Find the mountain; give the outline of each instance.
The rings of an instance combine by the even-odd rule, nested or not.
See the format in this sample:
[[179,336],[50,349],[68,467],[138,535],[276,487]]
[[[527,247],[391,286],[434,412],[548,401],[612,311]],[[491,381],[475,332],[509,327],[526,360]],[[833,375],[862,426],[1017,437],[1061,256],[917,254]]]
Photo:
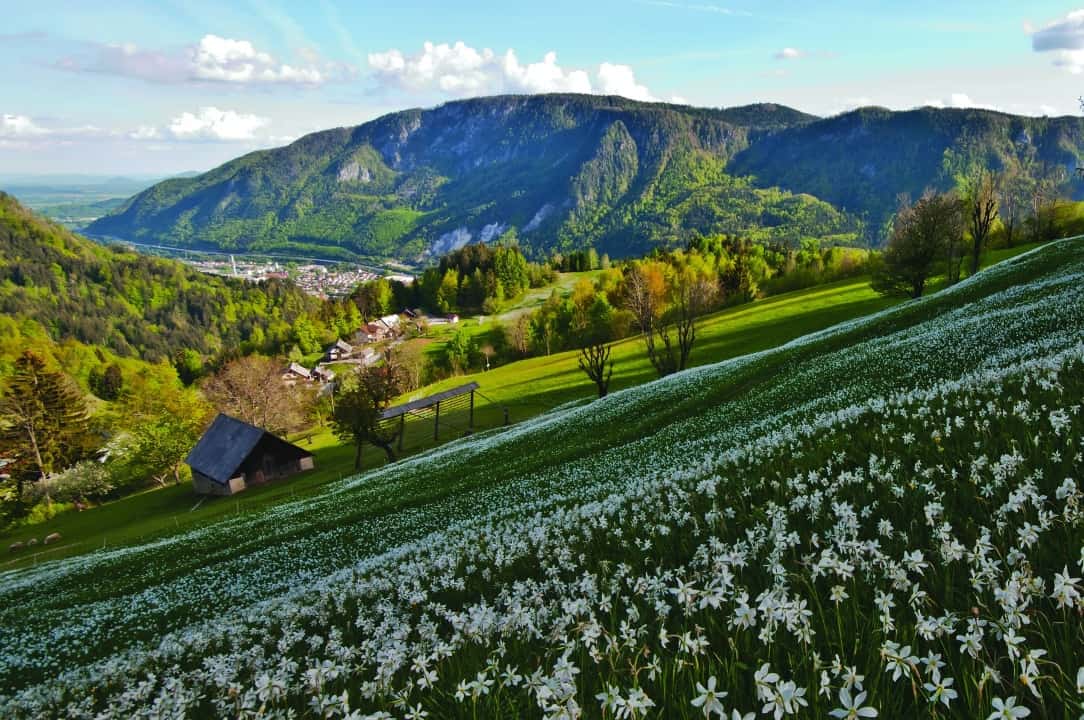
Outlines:
[[[988,110],[923,108],[902,112],[870,107],[810,123],[788,127],[785,131],[765,136],[736,155],[727,169],[738,176],[755,176],[758,184],[771,185],[814,195],[840,208],[866,213],[876,221],[881,221],[895,209],[900,192],[917,198],[928,186],[945,191],[953,186],[955,175],[977,165],[997,170],[1014,169],[1033,178],[1059,167],[1072,179],[1084,153],[1084,117],[1039,118],[1016,116]],[[1079,197],[1083,187],[1077,179],[1072,187],[1074,197]]]
[[616,257],[641,254],[652,247],[682,245],[691,234],[740,234],[754,240],[794,243],[806,236],[853,242],[865,226],[875,228],[892,212],[899,192],[952,186],[955,174],[976,162],[994,166],[1060,162],[1074,167],[1083,150],[1081,118],[1030,119],[977,110],[921,110],[899,113],[870,108],[823,120],[783,106],[766,104],[724,109],[705,109],[582,94],[479,98],[395,113],[352,128],[338,128],[308,135],[283,148],[251,153],[196,177],[170,179],[153,186],[87,228],[94,235],[194,248],[308,253],[326,256],[415,259],[436,255],[471,241],[491,241],[514,227],[523,248],[538,255],[590,246]]
[[136,241],[220,249],[283,250],[331,255],[409,258],[446,251],[471,240],[492,240],[514,226],[525,248],[543,251],[591,246],[614,255],[636,254],[658,244],[683,243],[687,227],[707,232],[758,231],[767,239],[852,231],[848,217],[813,198],[757,188],[724,172],[727,160],[766,134],[811,122],[815,118],[776,104],[717,110],[639,103],[615,97],[548,95],[482,98],[392,114],[353,128],[340,128],[307,135],[287,147],[248,154],[195,178],[167,180],[154,186],[88,228],[90,233]]
[[29,211],[8,194],[0,192],[0,321],[3,333],[27,337],[45,334],[54,341],[72,340],[104,348],[115,354],[152,361],[175,358],[179,352],[193,351],[204,358],[244,348],[273,350],[290,339],[293,322],[303,316],[320,317],[324,305],[289,282],[269,281],[258,285],[241,280],[206,275],[177,261],[147,257],[116,246],[103,247]]

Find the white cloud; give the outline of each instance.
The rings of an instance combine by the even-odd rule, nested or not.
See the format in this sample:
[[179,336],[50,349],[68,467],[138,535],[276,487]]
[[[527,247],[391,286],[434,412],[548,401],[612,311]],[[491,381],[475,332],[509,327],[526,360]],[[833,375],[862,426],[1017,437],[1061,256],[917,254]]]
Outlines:
[[239,84],[319,85],[333,79],[353,75],[353,68],[339,63],[322,62],[315,52],[307,50],[299,52],[301,64],[289,64],[280,61],[270,53],[260,50],[248,40],[223,37],[208,33],[195,44],[174,50],[161,51],[144,49],[132,44],[91,44],[87,52],[64,58],[54,64],[56,68],[73,72],[88,72],[124,76],[157,83],[212,82]]
[[1069,12],[1066,16],[1037,29],[1029,24],[1025,24],[1025,32],[1031,33],[1033,50],[1040,53],[1053,52],[1053,65],[1064,68],[1074,75],[1084,72],[1084,9]]
[[246,83],[257,82],[278,83],[320,84],[327,78],[316,66],[312,55],[308,53],[309,66],[293,66],[279,62],[270,54],[257,50],[252,43],[246,40],[237,40],[210,34],[202,38],[191,54],[193,74],[197,79],[227,82]]
[[[230,110],[221,110],[212,106],[199,108],[198,113],[184,112],[173,119],[168,126],[169,135],[179,140],[251,141],[256,139],[256,132],[270,123],[269,119],[252,114],[240,113]],[[158,137],[158,135],[145,135],[145,137]],[[141,131],[148,130],[142,127]]]
[[48,134],[48,130],[36,124],[30,117],[22,115],[6,114],[0,115],[0,138],[19,138],[38,137]]
[[599,93],[624,96],[634,100],[649,101],[655,99],[645,86],[636,82],[632,68],[627,65],[619,65],[603,62],[598,69]]
[[7,147],[51,147],[81,141],[96,142],[125,140],[139,142],[141,147],[147,148],[152,144],[207,141],[218,142],[241,142],[253,145],[265,146],[288,143],[297,138],[290,136],[278,136],[263,132],[270,124],[270,119],[253,114],[207,106],[192,112],[185,111],[174,117],[165,126],[141,125],[129,130],[99,128],[92,125],[62,127],[54,124],[43,124],[28,116],[17,114],[0,114],[0,139]]
[[412,92],[436,92],[455,97],[494,93],[532,93],[565,92],[611,94],[642,100],[657,100],[646,86],[636,81],[634,72],[631,66],[602,62],[593,73],[583,69],[565,68],[558,64],[556,52],[547,52],[541,61],[523,64],[511,48],[501,55],[488,48],[479,50],[459,41],[454,44],[425,42],[420,52],[409,56],[397,49],[368,54],[368,62],[379,85]]
[[997,106],[990,104],[976,102],[968,94],[956,92],[943,99],[928,99],[922,104],[937,108],[971,108],[993,110],[999,110]]
[[747,11],[733,9],[717,5],[702,3],[694,4],[674,2],[665,0],[642,0],[642,4],[655,6],[672,8],[731,16],[742,17],[752,17],[751,13]]
[[778,60],[788,60],[797,59],[805,56],[805,52],[797,48],[791,47],[785,47],[774,54],[774,58]]
[[59,142],[68,142],[75,139],[104,137],[110,135],[109,131],[91,125],[79,126],[61,127],[50,124],[42,124],[27,115],[5,113],[0,115],[0,137],[10,143],[15,141],[25,144],[30,143],[39,144],[46,141]]

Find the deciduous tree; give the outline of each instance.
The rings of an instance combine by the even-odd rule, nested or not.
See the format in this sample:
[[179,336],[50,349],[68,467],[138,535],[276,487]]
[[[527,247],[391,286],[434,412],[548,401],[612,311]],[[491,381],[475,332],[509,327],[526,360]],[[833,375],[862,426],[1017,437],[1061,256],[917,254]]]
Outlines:
[[577,340],[580,351],[578,359],[578,364],[580,368],[596,386],[599,399],[607,394],[614,367],[609,343],[613,340],[613,310],[603,295],[597,295],[587,312],[583,325],[579,330]]
[[282,381],[283,362],[262,356],[252,355],[230,362],[217,373],[204,381],[202,388],[208,399],[221,411],[276,434],[280,434],[299,427],[306,416],[306,402],[311,399],[312,387],[301,384],[289,386]]
[[361,456],[363,444],[368,442],[384,450],[389,461],[395,461],[394,443],[400,431],[397,423],[381,424],[381,415],[391,402],[402,390],[403,385],[401,369],[393,355],[389,353],[381,366],[360,367],[346,379],[336,398],[332,422],[335,433],[341,440],[355,445],[355,470],[361,470]]
[[969,177],[964,187],[963,197],[967,219],[967,226],[971,236],[970,274],[973,275],[978,272],[981,253],[985,248],[993,225],[998,215],[1001,191],[998,176],[986,169],[982,169]]
[[959,202],[954,195],[940,195],[928,192],[915,205],[904,205],[897,214],[890,239],[872,279],[872,288],[885,295],[905,295],[916,299],[923,294],[928,280],[939,268],[945,265],[948,245],[959,237],[962,220]]

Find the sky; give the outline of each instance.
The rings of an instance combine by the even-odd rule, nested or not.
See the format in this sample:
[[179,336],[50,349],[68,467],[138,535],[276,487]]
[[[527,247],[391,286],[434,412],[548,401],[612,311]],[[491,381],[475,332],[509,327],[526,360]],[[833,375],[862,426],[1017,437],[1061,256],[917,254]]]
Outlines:
[[549,0],[545,2],[370,2],[366,0],[184,0],[84,2],[0,0],[0,66],[0,175],[53,173],[143,176],[205,170],[252,150],[282,145],[315,130],[358,124],[390,112],[478,95],[566,91],[617,94],[632,98],[715,107],[774,101],[825,117],[869,104],[904,109],[923,105],[986,107],[1026,115],[1079,115],[1078,97],[1084,94],[1084,6],[1050,1],[911,0],[907,2],[771,0]]

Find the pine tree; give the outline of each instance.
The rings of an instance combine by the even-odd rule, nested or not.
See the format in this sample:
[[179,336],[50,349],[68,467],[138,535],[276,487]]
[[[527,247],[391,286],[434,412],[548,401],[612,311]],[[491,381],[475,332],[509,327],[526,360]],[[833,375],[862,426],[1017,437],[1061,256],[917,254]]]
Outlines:
[[62,373],[48,370],[44,358],[27,349],[15,362],[14,371],[5,385],[0,400],[0,455],[13,461],[11,474],[16,484],[16,502],[19,503],[25,483],[39,480],[82,459],[89,449],[88,412],[84,397],[70,378]]

